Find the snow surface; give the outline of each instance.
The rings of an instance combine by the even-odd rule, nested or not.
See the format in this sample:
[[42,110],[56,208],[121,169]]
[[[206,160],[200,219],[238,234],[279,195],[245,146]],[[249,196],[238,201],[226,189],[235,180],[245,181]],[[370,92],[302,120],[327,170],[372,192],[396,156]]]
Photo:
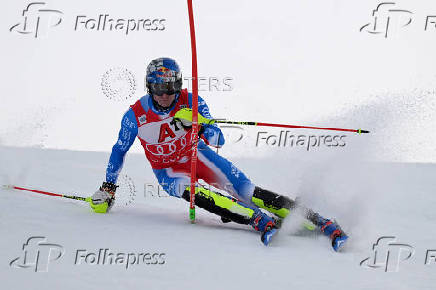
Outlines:
[[[300,195],[306,203],[326,216],[336,218],[351,237],[347,251],[335,254],[326,238],[303,231],[296,225],[300,218],[292,215],[270,248],[261,244],[259,234],[249,227],[232,223],[222,224],[218,217],[197,208],[197,224],[191,224],[188,219],[188,203],[177,198],[144,195],[144,183],[156,183],[143,154],[128,154],[122,174],[134,180],[137,195],[132,198],[121,176],[117,203],[109,214],[94,214],[86,203],[15,190],[0,190],[0,277],[3,289],[242,289],[435,289],[436,277],[436,263],[424,264],[426,249],[436,249],[435,172],[436,164],[392,163],[370,163],[343,158],[334,163],[321,161],[317,164],[300,159],[287,159],[280,155],[260,160],[249,158],[232,159],[237,166],[245,171],[257,184],[292,197]],[[109,153],[85,152],[28,148],[0,147],[0,174],[2,184],[12,184],[67,194],[89,196],[101,184]],[[399,272],[387,273],[380,269],[370,269],[359,266],[360,261],[371,255],[372,244],[381,236],[396,236],[400,242],[412,245],[416,249],[412,258],[401,263]],[[46,236],[49,242],[62,245],[65,250],[64,256],[50,264],[48,272],[44,273],[10,267],[8,262],[21,255],[22,245],[30,236]],[[133,265],[126,269],[124,265],[74,265],[76,250],[81,248],[96,252],[101,248],[108,248],[113,252],[137,253],[148,252],[165,253],[165,263],[161,265]]]

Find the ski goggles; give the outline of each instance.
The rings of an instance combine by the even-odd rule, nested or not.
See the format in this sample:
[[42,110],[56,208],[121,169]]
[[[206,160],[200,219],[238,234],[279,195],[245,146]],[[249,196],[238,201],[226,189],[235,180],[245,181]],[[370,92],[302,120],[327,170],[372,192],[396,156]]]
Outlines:
[[149,86],[151,93],[158,96],[162,96],[164,94],[171,95],[176,93],[180,91],[181,89],[181,83],[179,82],[168,82],[166,83],[150,83]]

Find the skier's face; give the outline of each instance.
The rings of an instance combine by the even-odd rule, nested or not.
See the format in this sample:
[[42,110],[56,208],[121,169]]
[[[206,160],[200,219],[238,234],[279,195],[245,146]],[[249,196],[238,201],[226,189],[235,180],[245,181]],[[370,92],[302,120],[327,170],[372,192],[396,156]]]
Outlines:
[[155,95],[153,95],[153,99],[162,107],[166,108],[170,106],[173,102],[175,98],[175,94],[170,94],[170,95],[163,93],[165,94],[159,95],[161,96]]

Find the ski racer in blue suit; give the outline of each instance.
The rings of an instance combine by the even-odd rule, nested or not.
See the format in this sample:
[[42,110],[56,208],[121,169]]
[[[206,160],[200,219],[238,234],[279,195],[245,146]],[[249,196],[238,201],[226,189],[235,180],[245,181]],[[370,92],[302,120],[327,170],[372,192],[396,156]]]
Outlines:
[[[174,60],[169,58],[159,58],[152,61],[147,68],[146,78],[148,93],[133,104],[123,116],[117,142],[113,146],[106,173],[106,180],[92,198],[91,206],[96,212],[107,213],[114,204],[117,178],[122,168],[125,155],[137,137],[140,141],[147,158],[159,183],[169,195],[190,201],[190,177],[192,148],[198,140],[192,136],[192,94],[182,87],[182,80],[180,68]],[[261,239],[266,246],[280,226],[281,222],[297,204],[288,197],[257,187],[244,173],[228,160],[211,150],[209,146],[220,147],[224,145],[224,138],[220,128],[210,122],[212,117],[205,101],[199,96],[198,101],[198,118],[200,123],[197,164],[197,180],[199,179],[228,194],[217,193],[200,185],[195,191],[195,205],[220,216],[223,222],[233,222],[250,225],[262,234]],[[317,226],[322,232],[331,238],[333,248],[338,251],[347,237],[337,224],[306,208],[305,215],[313,227]],[[266,210],[269,214],[260,209]]]

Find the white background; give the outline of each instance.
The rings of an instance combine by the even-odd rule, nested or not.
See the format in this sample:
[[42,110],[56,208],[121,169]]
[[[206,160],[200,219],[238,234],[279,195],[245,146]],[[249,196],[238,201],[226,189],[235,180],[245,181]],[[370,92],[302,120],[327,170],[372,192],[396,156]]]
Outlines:
[[[393,18],[389,38],[359,31],[362,26],[373,21],[371,14],[379,1],[277,1],[270,3],[262,1],[195,1],[199,75],[207,77],[232,77],[233,91],[200,92],[209,105],[213,116],[230,119],[332,127],[361,128],[372,131],[371,136],[350,137],[348,147],[362,146],[371,150],[368,158],[374,160],[418,162],[435,162],[435,88],[436,82],[435,62],[436,28],[430,27],[424,32],[426,15],[436,15],[436,3],[432,1],[397,1],[395,8],[413,11],[411,24],[401,29]],[[186,1],[49,1],[45,8],[63,11],[62,24],[45,30],[39,38],[8,31],[11,26],[23,21],[21,14],[29,2],[20,0],[4,2],[0,19],[1,31],[1,72],[0,141],[2,145],[83,150],[110,151],[118,133],[121,116],[144,92],[143,78],[146,66],[151,59],[162,56],[171,56],[179,62],[186,77],[191,75],[190,45]],[[136,31],[126,35],[120,31],[73,31],[77,14],[97,19],[99,14],[108,14],[113,18],[166,18],[164,31]],[[137,85],[135,97],[122,101],[109,100],[102,92],[100,83],[104,73],[112,67],[127,68],[135,74]],[[256,149],[252,141],[226,150],[227,154],[267,154],[265,148]],[[134,144],[132,151],[141,152],[139,143]],[[307,134],[321,134],[321,132],[297,131]],[[295,150],[288,150],[289,154],[300,154]],[[250,136],[254,138],[257,131],[251,130]]]

